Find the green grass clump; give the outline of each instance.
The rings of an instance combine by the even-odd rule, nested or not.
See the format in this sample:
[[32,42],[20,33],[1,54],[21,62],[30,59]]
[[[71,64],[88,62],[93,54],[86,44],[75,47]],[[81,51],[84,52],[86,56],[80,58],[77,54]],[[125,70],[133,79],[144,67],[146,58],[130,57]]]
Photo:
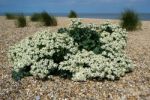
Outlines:
[[17,15],[13,13],[6,13],[5,15],[7,19],[16,19],[17,17]]
[[42,22],[44,26],[57,26],[57,21],[55,17],[51,15],[50,15],[46,12],[42,12],[41,15],[41,22]]
[[18,16],[18,18],[16,20],[16,26],[19,27],[25,27],[27,25],[26,18],[24,15],[22,15]]
[[57,21],[55,17],[51,15],[50,16],[47,12],[44,12],[40,13],[35,13],[31,16],[30,20],[33,21],[37,21],[41,22],[44,26],[57,26]]
[[31,16],[30,20],[33,21],[40,21],[41,19],[41,13],[35,13]]
[[71,10],[68,16],[70,18],[77,18],[78,16],[76,12],[72,10]]
[[133,31],[139,29],[141,27],[141,23],[138,15],[135,11],[128,9],[124,11],[121,15],[121,26],[129,31]]

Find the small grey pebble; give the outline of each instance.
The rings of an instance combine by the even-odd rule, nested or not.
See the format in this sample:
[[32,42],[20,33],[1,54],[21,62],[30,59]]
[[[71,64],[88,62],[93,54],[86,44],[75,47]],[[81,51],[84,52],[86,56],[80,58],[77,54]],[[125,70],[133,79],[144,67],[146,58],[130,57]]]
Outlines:
[[36,100],[40,100],[40,96],[36,96]]

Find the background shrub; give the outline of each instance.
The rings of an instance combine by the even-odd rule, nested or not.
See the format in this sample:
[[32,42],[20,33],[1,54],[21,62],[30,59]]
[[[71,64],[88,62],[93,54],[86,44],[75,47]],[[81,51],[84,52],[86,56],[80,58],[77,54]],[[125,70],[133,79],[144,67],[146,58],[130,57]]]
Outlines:
[[17,15],[13,13],[6,13],[5,15],[7,19],[16,19],[17,17]]
[[141,23],[138,15],[135,11],[128,9],[124,11],[121,15],[121,25],[122,27],[128,29],[126,30],[132,31],[140,28],[141,27]]
[[44,26],[57,26],[57,21],[55,17],[51,15],[50,15],[46,12],[42,12],[41,15],[41,20]]
[[25,27],[27,24],[26,18],[23,14],[19,16],[18,16],[16,20],[16,26],[19,27]]
[[71,10],[68,16],[70,18],[77,18],[78,16],[76,12],[72,10]]
[[41,13],[35,13],[31,16],[30,20],[33,21],[40,21],[41,19]]

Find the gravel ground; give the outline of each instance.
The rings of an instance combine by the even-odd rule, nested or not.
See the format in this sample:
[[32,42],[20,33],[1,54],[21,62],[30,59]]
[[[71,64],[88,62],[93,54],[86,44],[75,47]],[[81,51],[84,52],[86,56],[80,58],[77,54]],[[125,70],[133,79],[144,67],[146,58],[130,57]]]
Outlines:
[[[142,30],[137,31],[128,33],[128,37],[127,50],[128,57],[129,55],[136,65],[135,70],[131,73],[127,74],[119,80],[113,81],[106,81],[108,80],[100,81],[91,81],[89,80],[85,82],[74,82],[70,80],[57,77],[57,76],[50,80],[45,81],[37,80],[32,77],[27,77],[18,82],[16,82],[11,78],[11,74],[12,66],[9,62],[7,57],[7,53],[9,46],[13,45],[18,42],[22,39],[33,34],[37,31],[48,29],[55,31],[60,27],[67,27],[70,23],[69,19],[65,18],[58,18],[58,27],[44,27],[39,25],[39,23],[34,22],[34,23],[29,21],[28,26],[24,28],[16,28],[13,20],[7,20],[2,15],[0,18],[0,100],[56,100],[150,100],[150,21],[143,21]],[[107,20],[97,19],[82,19],[83,22],[88,23],[102,23]],[[118,20],[112,20],[113,23],[118,23]]]

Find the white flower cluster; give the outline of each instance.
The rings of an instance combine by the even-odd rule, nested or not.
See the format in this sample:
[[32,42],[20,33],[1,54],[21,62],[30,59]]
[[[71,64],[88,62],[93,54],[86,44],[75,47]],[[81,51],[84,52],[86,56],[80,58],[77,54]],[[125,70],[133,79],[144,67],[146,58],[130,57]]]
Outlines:
[[[65,34],[52,33],[47,30],[47,31],[38,32],[32,37],[27,38],[23,40],[18,44],[10,48],[9,52],[9,56],[13,62],[14,66],[14,72],[20,74],[20,78],[21,76],[25,76],[21,74],[29,73],[34,76],[41,78],[44,78],[48,76],[46,75],[49,75],[51,71],[51,69],[54,69],[58,67],[58,63],[65,58],[63,58],[67,53],[70,54],[74,54],[76,53],[78,49],[76,45],[73,41],[73,40],[67,33]],[[18,74],[14,74],[16,75],[14,76],[18,78]]]
[[99,54],[95,54],[94,52],[90,51],[90,52],[83,49],[84,50],[80,51],[73,56],[71,54],[69,60],[64,61],[60,63],[59,69],[62,70],[68,70],[73,73],[74,73],[72,79],[78,81],[85,81],[86,79],[93,78],[97,78],[102,79],[106,78],[112,80],[116,79],[114,78],[120,78],[118,77],[124,76],[125,72],[131,71],[133,67],[131,60],[127,59],[124,55],[121,55],[117,57],[112,60],[109,58],[107,58]]
[[132,61],[126,57],[124,49],[126,45],[126,31],[119,26],[113,24],[107,23],[101,25],[89,24],[84,24],[79,21],[73,21],[69,28],[62,28],[58,30],[58,33],[52,33],[48,31],[49,30],[36,33],[34,36],[26,38],[19,43],[9,49],[9,56],[14,66],[13,75],[14,73],[14,78],[19,79],[27,75],[32,75],[42,79],[54,74],[55,72],[62,71],[69,71],[72,75],[72,80],[77,81],[84,81],[87,79],[91,79],[95,78],[102,79],[106,78],[112,80],[119,78],[127,72],[132,71],[133,67]]

